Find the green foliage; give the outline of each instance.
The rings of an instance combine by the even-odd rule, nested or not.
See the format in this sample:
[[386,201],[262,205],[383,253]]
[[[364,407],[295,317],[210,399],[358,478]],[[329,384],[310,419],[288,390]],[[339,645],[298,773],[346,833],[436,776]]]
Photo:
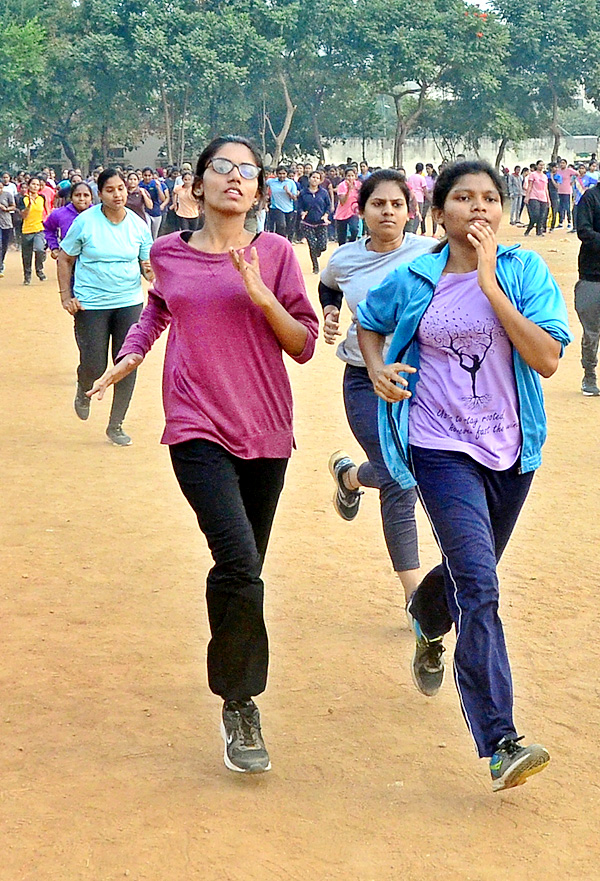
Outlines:
[[105,160],[110,147],[137,143],[149,132],[164,137],[166,158],[177,163],[197,152],[207,137],[231,130],[255,137],[267,151],[276,152],[284,139],[287,155],[321,154],[332,139],[396,136],[396,159],[401,161],[402,143],[412,132],[434,136],[449,153],[459,142],[476,148],[482,136],[492,137],[501,145],[552,130],[559,139],[565,116],[582,87],[600,108],[600,31],[596,27],[600,0],[493,0],[489,11],[460,0],[422,0],[417,9],[407,0],[203,0],[0,0],[3,39],[0,49],[0,91],[4,96],[0,154],[3,159],[33,150],[37,161],[56,157],[62,148],[73,165]]

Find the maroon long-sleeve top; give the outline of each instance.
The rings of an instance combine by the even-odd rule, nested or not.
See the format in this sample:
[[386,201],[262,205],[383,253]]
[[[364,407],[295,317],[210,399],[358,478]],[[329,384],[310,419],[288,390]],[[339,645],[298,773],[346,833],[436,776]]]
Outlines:
[[[171,445],[198,437],[213,441],[240,458],[289,458],[293,447],[292,394],[280,343],[260,308],[252,302],[228,254],[213,254],[196,250],[187,243],[190,233],[176,233],[157,239],[149,255],[157,278],[139,322],[129,331],[118,358],[135,352],[145,356],[162,331],[169,326],[163,376],[163,399],[166,421],[162,442]],[[306,346],[294,360],[302,364],[313,356],[319,323],[308,299],[301,271],[289,241],[275,234],[262,233],[252,242],[258,253],[262,279],[286,310],[307,328]]]

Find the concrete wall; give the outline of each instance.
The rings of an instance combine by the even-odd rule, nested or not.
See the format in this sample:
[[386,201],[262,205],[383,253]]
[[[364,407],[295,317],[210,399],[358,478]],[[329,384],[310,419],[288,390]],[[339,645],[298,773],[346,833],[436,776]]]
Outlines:
[[[533,162],[540,158],[547,162],[552,154],[553,138],[525,140],[515,148],[511,146],[505,153],[503,163],[511,168],[517,164],[521,165]],[[437,166],[443,158],[433,139],[415,139],[408,140],[404,148],[404,167],[411,174],[417,161],[430,162]],[[393,139],[374,139],[365,141],[364,156],[371,166],[390,167],[393,160]],[[330,163],[343,164],[349,155],[358,162],[363,158],[363,143],[361,139],[349,139],[345,141],[334,142],[326,152],[326,161]],[[565,137],[561,143],[559,153],[570,161],[580,152],[593,152],[600,153],[597,137],[576,138]],[[483,139],[479,152],[479,158],[484,159],[494,164],[499,142]],[[457,152],[462,152],[469,158],[476,158],[474,151],[463,148]]]

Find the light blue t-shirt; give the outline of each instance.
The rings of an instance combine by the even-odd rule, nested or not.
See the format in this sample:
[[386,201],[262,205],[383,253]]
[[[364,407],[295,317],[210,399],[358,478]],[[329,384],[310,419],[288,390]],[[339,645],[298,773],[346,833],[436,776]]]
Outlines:
[[143,302],[143,296],[139,261],[148,259],[153,240],[146,224],[130,210],[126,208],[126,218],[116,225],[105,217],[100,204],[80,214],[71,226],[60,246],[68,255],[78,257],[74,285],[74,294],[85,309],[93,310],[133,306]]
[[271,207],[279,209],[285,213],[288,213],[294,210],[294,201],[285,191],[286,188],[291,193],[297,196],[298,192],[297,184],[292,180],[287,178],[282,181],[278,179],[269,179],[267,182],[271,197]]

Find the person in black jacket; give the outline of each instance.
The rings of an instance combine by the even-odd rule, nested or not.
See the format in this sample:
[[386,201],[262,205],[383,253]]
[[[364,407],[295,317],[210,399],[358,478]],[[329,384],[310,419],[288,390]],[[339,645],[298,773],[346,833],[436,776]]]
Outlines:
[[577,234],[581,242],[578,261],[579,279],[575,287],[575,307],[583,329],[581,362],[584,372],[581,389],[584,396],[600,396],[600,389],[597,383],[596,371],[600,331],[600,188],[595,184],[583,194],[577,206]]

